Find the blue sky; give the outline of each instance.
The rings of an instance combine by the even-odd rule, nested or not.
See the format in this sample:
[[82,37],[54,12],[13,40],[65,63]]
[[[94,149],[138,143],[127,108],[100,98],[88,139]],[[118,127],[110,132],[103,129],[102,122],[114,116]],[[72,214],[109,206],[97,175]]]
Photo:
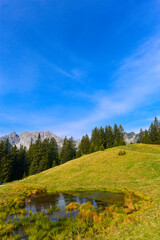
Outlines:
[[125,130],[138,132],[140,127],[147,128],[154,117],[160,115],[160,4],[158,0],[75,0],[0,0],[0,136],[13,131],[19,132],[27,131],[49,130],[61,137],[73,135],[76,140],[86,133],[90,133],[93,127],[117,124],[122,124]]

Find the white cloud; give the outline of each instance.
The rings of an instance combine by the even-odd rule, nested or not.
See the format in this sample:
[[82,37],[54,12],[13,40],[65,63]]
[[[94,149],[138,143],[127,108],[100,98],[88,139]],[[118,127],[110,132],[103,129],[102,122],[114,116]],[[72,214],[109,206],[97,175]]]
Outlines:
[[[155,36],[155,37],[144,43],[130,56],[122,61],[119,68],[115,74],[112,92],[108,92],[104,90],[97,92],[93,94],[87,95],[85,93],[79,94],[79,98],[86,98],[93,104],[93,108],[83,115],[80,113],[77,114],[77,120],[67,122],[64,120],[58,118],[56,113],[53,115],[53,109],[49,109],[48,111],[31,114],[26,113],[28,117],[17,115],[17,120],[11,117],[10,121],[17,122],[24,121],[28,128],[39,128],[52,131],[56,134],[62,136],[66,135],[68,136],[72,135],[76,138],[81,137],[81,135],[86,133],[90,129],[96,125],[101,121],[109,119],[115,116],[121,116],[132,112],[138,108],[143,106],[147,106],[148,102],[148,98],[151,105],[154,100],[154,96],[160,92],[160,40],[159,36]],[[71,71],[71,73],[62,69],[50,62],[45,62],[57,71],[64,75],[76,80],[81,77],[81,72],[77,69]]]
[[116,79],[114,83],[115,87],[111,94],[103,92],[88,96],[94,103],[94,109],[86,116],[81,117],[78,121],[76,121],[65,124],[66,134],[69,133],[74,136],[81,135],[82,129],[86,129],[93,124],[99,121],[103,120],[108,119],[114,116],[120,116],[130,112],[139,107],[147,105],[147,101],[148,97],[153,97],[152,99],[154,102],[154,94],[157,94],[160,90],[160,40],[159,36],[157,36],[147,41],[141,46],[137,50],[133,55],[127,58],[122,62],[120,67],[116,73],[114,77]]

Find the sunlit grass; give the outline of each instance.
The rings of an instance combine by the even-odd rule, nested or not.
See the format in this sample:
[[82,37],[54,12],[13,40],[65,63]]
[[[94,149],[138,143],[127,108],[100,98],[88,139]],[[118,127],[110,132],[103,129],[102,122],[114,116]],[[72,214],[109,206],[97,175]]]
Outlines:
[[[71,236],[68,239],[73,239],[73,233],[77,231],[76,236],[79,237],[81,231],[81,239],[93,239],[95,234],[95,239],[160,239],[160,153],[160,146],[156,145],[135,144],[126,146],[113,148],[98,152],[88,155],[82,156],[81,158],[73,160],[62,165],[27,178],[26,179],[8,184],[0,188],[0,232],[4,230],[10,232],[10,224],[4,224],[4,220],[9,213],[22,213],[24,200],[26,196],[34,191],[42,191],[46,188],[48,192],[65,191],[72,191],[79,190],[83,191],[88,190],[95,190],[128,191],[125,189],[129,189],[139,193],[149,198],[151,202],[143,202],[140,204],[144,207],[133,214],[128,214],[133,208],[131,201],[126,199],[126,205],[130,206],[125,213],[129,216],[118,224],[113,220],[110,224],[110,230],[104,228],[104,224],[101,224],[101,233],[98,233],[98,238],[96,236],[96,229],[92,227],[87,228],[86,222],[76,228],[73,219],[71,220],[67,219],[62,221],[62,225],[57,227],[53,227],[52,231],[62,232],[58,239],[67,239],[65,235],[62,230],[67,223],[70,227],[67,234]],[[31,224],[27,230],[27,234],[42,234],[42,232]],[[50,229],[47,218],[45,218],[49,227],[43,228],[44,240],[47,229]],[[120,150],[125,151],[125,155],[117,155]],[[39,220],[37,223],[41,225],[41,222],[44,216],[39,216]],[[138,203],[134,202],[134,205],[139,209]],[[99,220],[99,216],[95,215],[94,218]],[[88,233],[88,235],[85,235],[86,228]],[[11,237],[8,233],[8,240]],[[51,224],[55,226],[55,222]],[[88,237],[92,235],[92,238]],[[12,208],[14,205],[15,209]]]

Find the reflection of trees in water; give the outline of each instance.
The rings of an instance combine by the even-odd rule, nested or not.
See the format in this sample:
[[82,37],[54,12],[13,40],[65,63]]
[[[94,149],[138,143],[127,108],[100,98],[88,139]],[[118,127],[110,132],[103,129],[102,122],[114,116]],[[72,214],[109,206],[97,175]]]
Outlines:
[[97,208],[98,206],[95,200],[91,200],[93,201],[91,202],[94,207]]
[[96,208],[102,207],[103,208],[107,206],[107,203],[102,201],[93,199],[87,198],[83,196],[76,196],[68,194],[62,194],[62,192],[59,196],[58,203],[59,207],[65,208],[66,206],[67,205],[72,202],[76,202],[80,204],[80,205],[84,204],[89,201],[92,205]]
[[80,200],[78,196],[76,196],[68,194],[63,194],[65,201],[66,206],[67,205],[72,202],[76,202],[80,203]]
[[57,203],[59,198],[59,194],[50,195],[46,194],[42,196],[38,196],[34,197],[31,199],[30,208],[34,213],[36,209],[37,212],[40,212],[47,209],[48,208],[52,206],[56,206],[56,202]]
[[95,206],[93,205],[95,208],[100,208],[105,209],[103,208],[107,207],[107,202],[100,201],[98,200],[94,200],[95,202]]
[[85,204],[87,201],[88,200],[84,197],[79,198],[81,199],[80,202],[80,204]]
[[[118,194],[110,194],[102,192],[95,192],[89,193],[91,192],[88,192],[84,193],[74,193],[74,195],[64,193],[54,194],[43,194],[31,197],[31,202],[29,205],[27,202],[26,207],[27,211],[31,210],[30,209],[34,212],[40,212],[44,210],[46,214],[46,212],[47,208],[56,207],[54,208],[59,207],[63,213],[63,211],[65,211],[66,204],[67,205],[72,202],[76,202],[80,204],[81,205],[89,201],[90,201],[92,205],[96,208],[100,208],[100,207],[104,209],[110,202],[111,199],[113,203],[117,198],[119,201],[120,197],[122,202],[122,195]],[[112,195],[113,199],[111,197]],[[57,212],[57,210],[54,211]],[[98,199],[100,200],[95,200]]]
[[65,208],[66,204],[66,199],[64,194],[60,193],[59,196],[57,203],[57,205],[61,208]]
[[77,196],[76,199],[76,203],[77,201],[80,205],[86,203],[86,199],[83,197]]

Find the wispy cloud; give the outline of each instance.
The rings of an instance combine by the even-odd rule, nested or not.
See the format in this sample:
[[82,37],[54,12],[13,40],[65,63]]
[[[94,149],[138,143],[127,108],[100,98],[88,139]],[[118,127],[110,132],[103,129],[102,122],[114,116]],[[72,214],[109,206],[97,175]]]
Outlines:
[[82,74],[80,71],[81,70],[75,69],[71,70],[71,72],[69,72],[58,66],[50,62],[50,64],[56,71],[65,76],[73,80],[77,81],[81,83],[83,83],[82,79],[80,78]]
[[65,70],[63,67],[59,66],[50,60],[49,60],[44,57],[37,54],[36,56],[40,61],[42,63],[46,65],[52,69],[52,70],[57,72],[66,77],[67,77],[72,80],[82,83],[84,83],[84,82],[81,78],[83,75],[83,71],[77,68],[68,70]]
[[121,116],[132,111],[137,108],[148,105],[147,100],[154,101],[154,95],[160,92],[160,39],[158,35],[143,44],[130,56],[123,61],[114,76],[115,80],[115,87],[111,94],[103,91],[101,93],[97,93],[88,97],[94,101],[94,109],[86,116],[81,117],[78,121],[71,122],[67,124],[65,124],[66,134],[80,135],[82,129],[86,130],[90,126],[102,120],[108,119],[115,116]]
[[[29,52],[27,59],[27,60],[22,58],[20,64],[16,67],[11,68],[10,71],[7,72],[6,73],[0,65],[0,94],[4,94],[8,92],[30,92],[34,90],[37,86],[39,83],[41,76],[41,69],[44,65],[45,66],[50,69],[50,76],[54,76],[54,73],[58,73],[71,81],[75,81],[80,83],[83,84],[84,82],[82,79],[83,75],[83,71],[77,68],[73,69],[70,69],[70,71],[66,71],[65,69],[42,57],[37,55],[32,52]],[[35,58],[37,62],[35,64]]]
[[[107,92],[106,90],[98,91],[93,94],[89,94],[83,93],[78,95],[79,98],[87,98],[87,101],[91,101],[92,108],[85,114],[81,113],[77,115],[78,120],[73,121],[60,119],[53,109],[49,109],[48,111],[30,114],[29,113],[25,114],[23,113],[17,114],[17,119],[11,116],[0,116],[14,122],[22,122],[24,121],[28,130],[32,130],[32,128],[42,130],[51,130],[56,134],[62,136],[68,136],[72,135],[76,138],[80,137],[91,129],[100,122],[116,116],[122,116],[126,114],[134,112],[138,108],[148,105],[148,100],[150,104],[155,101],[154,97],[159,94],[160,90],[160,40],[159,36],[155,36],[155,37],[145,42],[130,56],[122,61],[119,68],[113,77],[115,78],[113,85],[112,92]],[[48,64],[60,73],[74,80],[80,79],[82,74],[80,70],[76,69],[71,71],[71,73],[66,71],[50,62],[46,62]],[[72,114],[76,115],[76,111]]]

